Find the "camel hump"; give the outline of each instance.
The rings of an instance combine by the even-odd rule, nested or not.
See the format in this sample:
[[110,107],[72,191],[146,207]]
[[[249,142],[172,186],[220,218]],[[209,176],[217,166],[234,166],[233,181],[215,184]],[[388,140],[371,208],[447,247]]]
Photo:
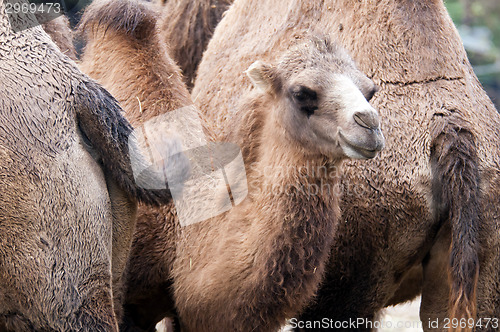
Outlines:
[[[122,115],[122,110],[115,99],[103,88],[94,81],[86,81],[78,86],[75,102],[78,125],[84,140],[88,142],[92,151],[92,155],[102,163],[104,171],[116,181],[117,185],[123,189],[127,194],[136,199],[147,204],[156,205],[165,204],[171,201],[171,195],[167,184],[159,189],[148,189],[136,184],[137,173],[134,177],[133,163],[142,162],[147,165],[147,160],[138,160],[144,153],[139,147],[135,152],[132,144],[134,140],[133,128]],[[152,180],[158,173],[154,168],[149,175]],[[188,163],[180,160],[183,168]],[[161,182],[161,174],[157,177]]]
[[479,235],[481,218],[480,213],[481,209],[479,161],[474,133],[467,128],[465,121],[451,119],[438,121],[432,134],[433,138],[431,149],[431,161],[433,168],[433,190],[436,202],[440,202],[444,210],[440,211],[447,222],[451,225],[452,233],[449,267],[449,275],[451,283],[450,298],[450,318],[465,319],[476,318],[476,293],[479,274]]
[[102,31],[106,32],[113,31],[117,33],[121,33],[139,40],[148,40],[155,30],[158,17],[158,13],[153,9],[152,5],[145,2],[133,1],[117,1],[99,0],[92,3],[85,11],[79,25],[79,33],[94,33]]

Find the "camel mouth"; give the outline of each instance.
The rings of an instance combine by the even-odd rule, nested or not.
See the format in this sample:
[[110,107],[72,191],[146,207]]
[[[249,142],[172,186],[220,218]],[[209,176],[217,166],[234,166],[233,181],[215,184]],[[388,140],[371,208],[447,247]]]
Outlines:
[[371,159],[375,157],[382,149],[384,145],[383,140],[375,139],[375,145],[370,144],[370,147],[363,146],[354,142],[346,137],[341,131],[339,131],[340,145],[347,156],[356,159]]

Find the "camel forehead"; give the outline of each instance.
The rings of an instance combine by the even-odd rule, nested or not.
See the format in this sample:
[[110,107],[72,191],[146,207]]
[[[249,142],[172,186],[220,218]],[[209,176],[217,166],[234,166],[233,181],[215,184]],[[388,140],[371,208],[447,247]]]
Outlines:
[[354,70],[355,66],[352,60],[345,50],[341,46],[326,39],[322,39],[314,38],[301,43],[295,46],[283,55],[279,62],[279,70],[286,74],[292,74],[300,72],[302,70],[317,70],[318,74],[324,71],[330,72],[333,71]]
[[356,82],[360,83],[364,80],[363,75],[356,67],[353,61],[343,48],[328,41],[319,40],[313,40],[299,45],[287,52],[281,59],[276,67],[278,74],[282,77],[284,85],[293,84],[299,84],[308,86],[313,89],[327,89],[331,84],[333,75],[344,74],[351,77],[356,78]]

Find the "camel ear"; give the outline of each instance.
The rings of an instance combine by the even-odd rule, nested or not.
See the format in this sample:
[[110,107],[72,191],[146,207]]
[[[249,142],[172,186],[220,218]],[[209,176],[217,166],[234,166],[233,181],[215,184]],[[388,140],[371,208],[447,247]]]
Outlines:
[[254,87],[262,91],[267,91],[271,88],[272,84],[272,67],[260,61],[256,61],[247,69],[246,73],[252,82]]

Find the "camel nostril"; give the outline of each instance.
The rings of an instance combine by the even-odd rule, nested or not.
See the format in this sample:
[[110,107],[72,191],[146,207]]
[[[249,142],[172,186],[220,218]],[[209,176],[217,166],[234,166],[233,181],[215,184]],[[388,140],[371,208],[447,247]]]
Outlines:
[[362,127],[372,130],[376,129],[380,127],[380,123],[378,115],[375,112],[371,111],[366,111],[362,112],[356,112],[353,116],[355,122]]

